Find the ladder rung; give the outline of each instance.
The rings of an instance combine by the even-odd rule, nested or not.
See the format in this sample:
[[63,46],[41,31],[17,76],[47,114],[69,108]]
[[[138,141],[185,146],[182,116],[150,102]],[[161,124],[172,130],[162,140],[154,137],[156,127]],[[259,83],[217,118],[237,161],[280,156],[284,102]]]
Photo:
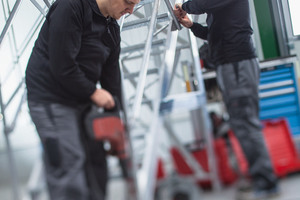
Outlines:
[[[123,61],[127,60],[125,61],[134,60],[144,57],[143,56],[143,54],[138,54],[140,55],[131,55],[125,56],[122,58],[122,62]],[[162,52],[163,54],[165,49],[160,50],[156,49],[152,51],[150,55],[153,56],[157,56],[162,55]]]
[[[149,21],[150,23],[151,17],[147,17],[149,18],[144,18],[135,20],[125,23],[124,24],[122,28],[122,31],[124,31],[132,29],[137,28],[148,25]],[[157,23],[159,23],[170,20],[169,18],[169,14],[168,13],[164,13],[157,16]]]
[[[139,44],[131,46],[123,47],[121,50],[121,54],[126,53],[140,51],[144,49],[145,45],[145,43],[141,43],[143,44]],[[152,42],[152,47],[161,46],[165,44],[165,39],[159,39],[161,40],[156,40]]]
[[[148,99],[143,99],[141,103],[143,105],[152,105],[153,103],[153,101]],[[132,107],[133,105],[133,103],[129,103],[129,105],[127,106]]]
[[155,1],[153,0],[141,0],[139,4],[136,6],[143,6],[147,4],[153,3]]
[[[136,77],[139,76],[140,72],[136,72],[134,73],[130,73],[124,74],[124,79],[131,79]],[[153,69],[148,69],[147,74],[150,75],[148,74],[153,74],[158,73],[158,68],[151,68]]]
[[140,134],[132,136],[132,139],[138,140],[145,139],[145,133],[140,133]]

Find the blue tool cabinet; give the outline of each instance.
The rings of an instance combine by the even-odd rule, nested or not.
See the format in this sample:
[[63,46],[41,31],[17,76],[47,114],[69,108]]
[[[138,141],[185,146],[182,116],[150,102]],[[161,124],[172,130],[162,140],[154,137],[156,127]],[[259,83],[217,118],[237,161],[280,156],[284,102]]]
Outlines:
[[260,83],[259,87],[260,93],[260,119],[263,120],[271,119],[286,118],[289,124],[291,132],[294,137],[300,137],[300,118],[298,85],[297,82],[296,69],[295,69],[297,60],[296,57],[289,57],[285,58],[262,62],[261,65]]

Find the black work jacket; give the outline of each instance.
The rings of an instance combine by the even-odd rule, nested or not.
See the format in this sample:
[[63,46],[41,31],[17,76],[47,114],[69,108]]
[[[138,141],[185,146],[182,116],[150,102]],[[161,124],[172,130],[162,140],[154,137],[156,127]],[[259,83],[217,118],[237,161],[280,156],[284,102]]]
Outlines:
[[43,102],[53,102],[73,105],[90,102],[90,96],[95,91],[98,80],[102,87],[114,95],[121,99],[121,89],[119,64],[120,44],[120,29],[115,19],[105,18],[101,13],[96,3],[96,0],[57,0],[50,8],[35,44],[26,71],[26,82],[28,93],[28,99]]
[[251,26],[249,4],[248,0],[191,0],[184,3],[182,7],[187,13],[194,14],[207,14],[207,27],[197,23],[194,23],[191,29],[195,36],[208,41],[209,45],[209,52],[212,60],[216,65],[235,62],[256,57],[251,36],[253,32]]

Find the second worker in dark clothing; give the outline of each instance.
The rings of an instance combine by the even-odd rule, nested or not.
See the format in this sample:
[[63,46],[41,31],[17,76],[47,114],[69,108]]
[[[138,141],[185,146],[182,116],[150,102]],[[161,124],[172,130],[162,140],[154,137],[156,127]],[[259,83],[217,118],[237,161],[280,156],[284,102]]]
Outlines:
[[[237,198],[245,200],[252,199],[259,199],[276,195],[278,194],[277,181],[264,141],[261,129],[261,124],[259,118],[259,98],[258,93],[259,75],[260,71],[259,66],[251,36],[253,32],[250,23],[250,13],[248,0],[191,0],[181,4],[177,4],[174,11],[180,23],[184,26],[191,29],[195,36],[208,41],[210,61],[216,66],[217,80],[220,89],[222,93],[223,99],[230,117],[230,125],[241,145],[249,164],[249,175],[251,176],[254,192],[243,195],[238,195]],[[192,14],[207,14],[206,26],[193,22],[188,18],[187,13]]]

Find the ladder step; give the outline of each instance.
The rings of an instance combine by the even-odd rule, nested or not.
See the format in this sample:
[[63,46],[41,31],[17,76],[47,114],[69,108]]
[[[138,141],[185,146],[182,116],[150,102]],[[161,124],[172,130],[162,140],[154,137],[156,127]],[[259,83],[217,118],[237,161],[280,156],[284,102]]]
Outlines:
[[172,95],[168,96],[161,101],[160,108],[160,114],[162,114],[162,115],[171,113],[175,111],[186,110],[192,110],[197,109],[205,105],[206,101],[206,97],[205,93],[200,91],[195,91],[197,92],[191,92],[180,94]]
[[[122,47],[121,52],[121,54],[135,52],[143,50],[145,46],[145,43],[140,43],[142,44],[139,44],[131,46]],[[165,39],[159,39],[161,40],[156,40],[152,42],[152,48],[154,48],[158,46],[163,46],[165,43]]]
[[[133,29],[148,25],[151,19],[151,17],[147,17],[149,18],[144,18],[131,21],[124,23],[123,28],[122,26],[122,31],[130,30]],[[162,13],[164,14],[157,15],[157,23],[162,23],[160,22],[168,21],[170,20],[169,15],[168,13]]]
[[[132,73],[128,73],[124,74],[124,79],[131,79],[136,77],[139,76],[140,72],[136,72]],[[148,69],[147,73],[148,75],[151,74],[157,74],[158,72],[158,68],[151,68],[153,69]]]

